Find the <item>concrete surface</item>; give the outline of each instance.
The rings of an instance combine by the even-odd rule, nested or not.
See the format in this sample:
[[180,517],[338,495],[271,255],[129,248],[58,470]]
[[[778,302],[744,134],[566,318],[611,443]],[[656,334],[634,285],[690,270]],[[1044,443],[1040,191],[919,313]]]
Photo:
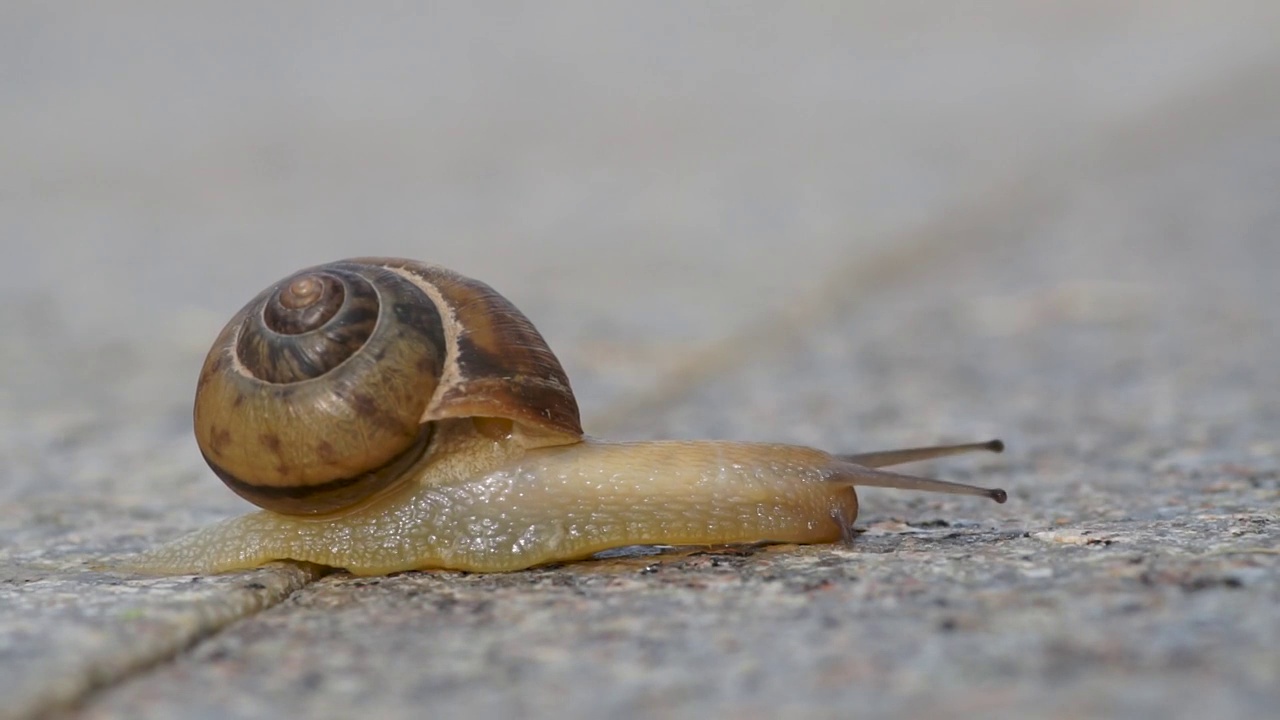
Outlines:
[[[1280,381],[1273,369],[1280,350],[1280,48],[1280,8],[1269,3],[1009,2],[944,7],[933,3],[760,4],[439,8],[428,14],[291,5],[4,6],[1,19],[0,220],[7,258],[0,279],[0,717],[527,716],[715,717],[982,716],[1258,717],[1280,703]],[[139,579],[91,571],[94,559],[142,548],[243,508],[203,466],[189,436],[190,395],[200,360],[221,323],[260,287],[304,264],[357,254],[399,254],[435,260],[491,282],[532,316],[567,365],[590,431],[628,437],[731,437],[784,440],[848,450],[1003,436],[1006,455],[923,464],[919,470],[1009,488],[1009,504],[868,490],[851,546],[635,554],[497,577],[425,572],[365,580],[284,566],[224,577]]]

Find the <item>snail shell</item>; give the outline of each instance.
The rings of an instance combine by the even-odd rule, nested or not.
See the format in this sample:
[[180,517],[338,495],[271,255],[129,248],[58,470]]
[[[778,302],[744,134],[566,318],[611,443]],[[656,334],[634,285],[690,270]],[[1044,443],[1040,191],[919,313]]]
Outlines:
[[428,445],[436,420],[476,417],[508,421],[538,446],[574,443],[582,438],[578,407],[561,364],[526,317],[491,287],[443,268],[407,260],[370,258],[343,261],[305,269],[267,288],[233,317],[215,342],[200,374],[194,411],[196,441],[210,467],[236,494],[261,507],[284,514],[327,514],[357,505],[399,481]]

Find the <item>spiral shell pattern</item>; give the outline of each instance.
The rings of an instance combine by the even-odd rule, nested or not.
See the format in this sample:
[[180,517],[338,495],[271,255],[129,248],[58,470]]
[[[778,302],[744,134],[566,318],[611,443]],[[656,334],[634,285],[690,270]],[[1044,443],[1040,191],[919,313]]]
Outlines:
[[295,273],[260,294],[231,321],[214,346],[201,374],[194,413],[197,440],[209,465],[238,494],[261,507],[289,514],[324,514],[353,504],[395,481],[398,467],[410,463],[429,438],[430,426],[419,424],[443,370],[445,342],[439,313],[412,282],[386,268],[350,263],[336,263]]
[[212,347],[200,375],[194,411],[195,435],[207,463],[232,490],[254,504],[283,514],[322,515],[346,509],[398,482],[429,448],[435,421],[471,417],[479,430],[499,437],[518,425],[528,447],[574,443],[582,436],[577,406],[562,367],[528,319],[489,286],[436,266],[394,258],[361,258],[301,270],[264,290],[232,318]]

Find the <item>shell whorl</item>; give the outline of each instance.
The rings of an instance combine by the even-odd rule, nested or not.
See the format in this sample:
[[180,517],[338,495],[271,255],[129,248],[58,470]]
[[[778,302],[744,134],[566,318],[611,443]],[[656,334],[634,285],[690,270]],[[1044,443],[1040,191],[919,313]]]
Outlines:
[[561,366],[525,317],[488,286],[433,266],[398,259],[358,259],[309,268],[280,281],[258,295],[230,321],[210,351],[200,377],[194,411],[196,437],[209,466],[238,494],[261,507],[288,514],[324,514],[347,508],[397,482],[429,445],[434,420],[459,417],[496,417],[510,420],[551,445],[573,442],[582,437],[576,405]]
[[378,320],[380,301],[377,291],[368,280],[350,271],[335,271],[302,273],[282,282],[261,301],[261,311],[245,316],[236,343],[236,356],[251,375],[269,383],[291,383],[316,378],[334,369],[360,350],[370,339]]

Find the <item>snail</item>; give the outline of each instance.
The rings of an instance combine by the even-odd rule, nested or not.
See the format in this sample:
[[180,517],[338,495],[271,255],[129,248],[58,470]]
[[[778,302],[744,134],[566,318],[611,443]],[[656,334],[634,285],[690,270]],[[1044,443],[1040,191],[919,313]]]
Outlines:
[[441,267],[402,258],[356,258],[301,270],[266,289],[234,316],[217,338],[200,372],[194,409],[194,431],[205,461],[230,489],[262,510],[215,524],[144,553],[129,563],[135,571],[166,574],[217,573],[291,559],[369,575],[432,568],[494,573],[589,557],[606,549],[638,545],[726,545],[768,542],[827,543],[848,539],[859,506],[854,486],[865,485],[976,495],[1004,503],[1006,492],[890,472],[881,467],[979,450],[1000,452],[1001,441],[841,455],[793,445],[715,441],[613,442],[584,436],[576,400],[561,364],[527,317],[489,286]]

